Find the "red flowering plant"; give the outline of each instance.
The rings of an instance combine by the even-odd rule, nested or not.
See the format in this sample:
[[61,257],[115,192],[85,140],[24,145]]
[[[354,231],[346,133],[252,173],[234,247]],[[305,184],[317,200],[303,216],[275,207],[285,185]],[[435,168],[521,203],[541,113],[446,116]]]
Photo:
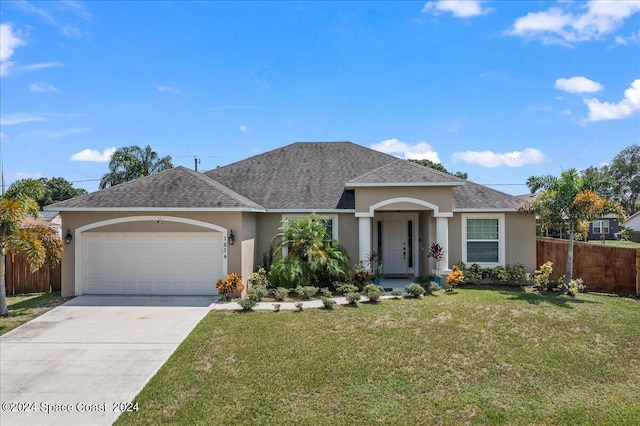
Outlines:
[[439,277],[440,266],[440,262],[444,259],[445,255],[445,251],[443,247],[437,242],[431,242],[427,256],[429,258],[433,258],[436,263],[436,268],[437,274]]

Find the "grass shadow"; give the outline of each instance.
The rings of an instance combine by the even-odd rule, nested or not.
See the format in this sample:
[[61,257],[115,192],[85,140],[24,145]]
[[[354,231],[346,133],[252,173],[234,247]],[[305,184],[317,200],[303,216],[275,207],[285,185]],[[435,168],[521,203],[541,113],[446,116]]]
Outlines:
[[56,301],[60,296],[60,291],[54,292],[41,294],[35,297],[24,300],[20,302],[15,303],[11,303],[11,296],[7,296],[7,303],[10,311],[20,311],[37,307],[48,307],[49,305],[53,305],[60,304]]
[[582,299],[579,297],[574,297],[567,295],[562,295],[558,293],[546,292],[528,292],[521,289],[500,289],[499,293],[509,296],[508,300],[524,301],[532,305],[539,305],[543,303],[551,304],[566,309],[573,309],[573,305],[590,304],[602,304],[599,302]]

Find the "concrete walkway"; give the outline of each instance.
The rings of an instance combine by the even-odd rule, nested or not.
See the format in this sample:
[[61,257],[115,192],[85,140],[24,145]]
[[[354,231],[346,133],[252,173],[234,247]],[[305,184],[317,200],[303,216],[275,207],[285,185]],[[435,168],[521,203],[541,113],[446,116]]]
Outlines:
[[207,313],[215,301],[214,297],[79,296],[63,305],[0,337],[0,422],[1,426],[16,425],[109,425],[115,421],[123,409],[134,409],[130,404],[148,381],[166,361],[183,340]]

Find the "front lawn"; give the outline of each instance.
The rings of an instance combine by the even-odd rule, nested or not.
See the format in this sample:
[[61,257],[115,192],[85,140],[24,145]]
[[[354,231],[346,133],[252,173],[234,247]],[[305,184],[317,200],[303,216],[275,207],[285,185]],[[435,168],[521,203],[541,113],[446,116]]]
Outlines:
[[307,310],[303,312],[210,312],[136,398],[140,411],[122,414],[118,424],[384,424],[640,424],[640,301],[632,299],[581,294],[576,298],[547,294],[533,294],[511,289],[463,288],[452,294],[439,293],[422,299],[387,300],[378,305],[364,304],[327,310]]
[[9,312],[9,316],[5,318],[0,318],[0,335],[5,333],[41,315],[68,300],[60,296],[60,290],[55,292],[30,294],[23,295],[7,296],[7,304]]

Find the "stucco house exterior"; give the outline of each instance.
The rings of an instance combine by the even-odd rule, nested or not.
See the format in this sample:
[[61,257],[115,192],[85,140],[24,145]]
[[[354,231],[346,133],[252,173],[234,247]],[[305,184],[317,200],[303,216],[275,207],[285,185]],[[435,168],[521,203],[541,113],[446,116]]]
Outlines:
[[215,281],[233,271],[247,278],[261,260],[283,220],[315,213],[328,219],[332,234],[347,250],[353,265],[373,250],[381,253],[384,274],[389,277],[430,274],[436,265],[426,255],[430,242],[438,242],[446,249],[446,256],[440,267],[444,272],[460,261],[488,266],[522,263],[529,272],[535,270],[535,216],[516,212],[521,201],[516,197],[349,142],[296,143],[203,173],[179,167],[52,205],[45,209],[60,211],[64,233],[74,236],[65,248],[62,264],[62,295],[103,294],[216,294]]

